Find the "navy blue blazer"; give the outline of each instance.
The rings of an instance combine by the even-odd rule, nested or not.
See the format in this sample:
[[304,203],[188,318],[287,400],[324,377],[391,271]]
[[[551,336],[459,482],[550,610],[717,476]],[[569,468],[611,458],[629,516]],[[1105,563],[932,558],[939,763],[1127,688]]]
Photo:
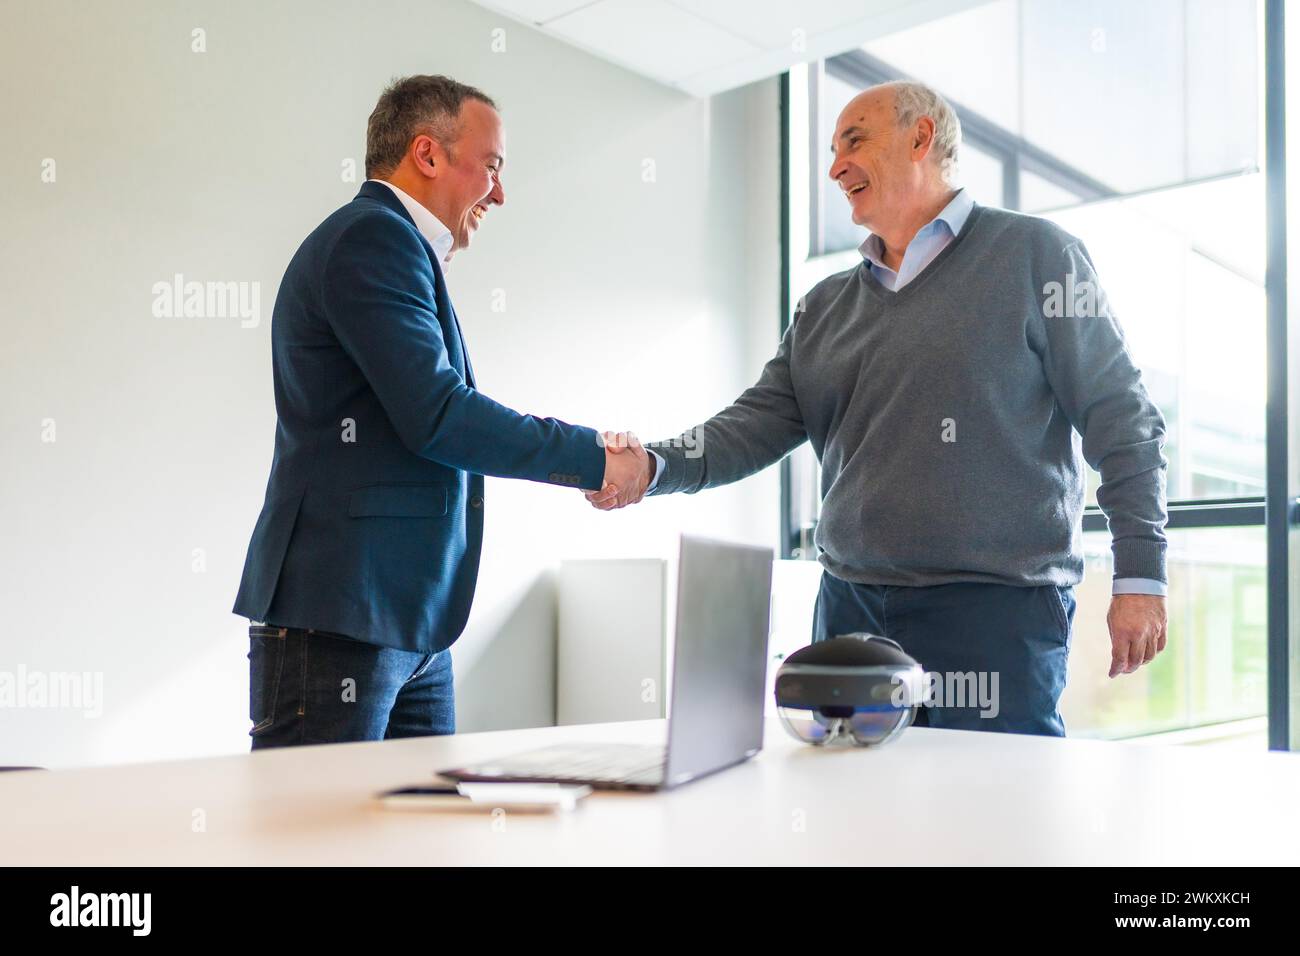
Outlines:
[[335,632],[366,642],[421,652],[444,650],[461,634],[472,603],[482,544],[485,474],[596,490],[603,484],[605,454],[593,429],[515,412],[477,391],[457,319],[434,251],[388,186],[367,182],[351,202],[331,215],[307,237],[289,264],[276,298],[271,331],[277,428],[264,505],[252,534],[234,612],[255,621]]

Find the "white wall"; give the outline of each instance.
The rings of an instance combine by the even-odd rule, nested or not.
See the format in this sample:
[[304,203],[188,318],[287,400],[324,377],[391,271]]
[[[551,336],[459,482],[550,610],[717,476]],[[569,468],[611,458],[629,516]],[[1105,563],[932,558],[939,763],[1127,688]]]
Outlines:
[[[751,382],[776,345],[778,269],[776,81],[706,100],[689,99],[461,1],[87,3],[6,0],[0,50],[4,254],[0,258],[0,508],[0,671],[102,673],[103,717],[47,708],[0,708],[0,762],[54,766],[238,752],[247,749],[247,625],[230,613],[249,535],[262,500],[275,426],[268,345],[271,307],[285,264],[304,235],[358,188],[340,177],[346,159],[362,163],[365,119],[390,76],[440,71],[485,88],[502,106],[508,134],[507,200],[448,273],[482,390],[519,409],[660,439],[704,419]],[[672,556],[681,529],[774,545],[778,495],[775,469],[731,488],[601,515],[572,490],[490,479],[485,551],[474,615],[455,651],[461,730],[549,722],[553,703],[554,569],[563,557]],[[239,318],[156,319],[153,286],[178,272],[188,280],[260,282],[260,324],[243,329]],[[206,52],[192,52],[193,29],[206,30]],[[492,52],[493,29],[504,28],[505,52]],[[54,159],[55,182],[42,182],[44,160]],[[643,182],[646,159],[654,162],[655,182]]]

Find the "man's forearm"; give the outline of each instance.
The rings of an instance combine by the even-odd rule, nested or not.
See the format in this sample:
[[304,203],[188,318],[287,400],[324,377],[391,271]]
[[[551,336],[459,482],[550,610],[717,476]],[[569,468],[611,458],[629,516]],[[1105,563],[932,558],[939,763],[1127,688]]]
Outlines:
[[692,493],[727,484],[747,477],[778,461],[806,439],[802,425],[797,423],[729,420],[723,419],[737,407],[733,406],[705,424],[677,438],[653,443],[646,447],[660,458],[660,462],[652,490],[653,494]]

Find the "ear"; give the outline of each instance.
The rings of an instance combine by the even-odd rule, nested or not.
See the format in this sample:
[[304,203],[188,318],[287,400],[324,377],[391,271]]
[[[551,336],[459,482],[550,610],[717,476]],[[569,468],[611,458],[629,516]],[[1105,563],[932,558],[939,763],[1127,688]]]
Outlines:
[[420,134],[413,139],[409,151],[417,171],[422,174],[431,178],[436,177],[445,161],[445,156],[436,140],[425,134]]
[[912,151],[912,159],[917,162],[923,161],[933,146],[935,131],[935,125],[933,119],[927,116],[922,116],[918,121],[913,132]]

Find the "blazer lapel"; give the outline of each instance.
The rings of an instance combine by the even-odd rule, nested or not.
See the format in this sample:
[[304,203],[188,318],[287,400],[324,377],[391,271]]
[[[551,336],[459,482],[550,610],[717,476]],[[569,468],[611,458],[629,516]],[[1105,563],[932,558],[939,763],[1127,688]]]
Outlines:
[[[441,264],[438,260],[429,242],[420,233],[420,239],[425,249],[426,254],[434,268],[436,278],[435,297],[440,294],[449,316],[449,324],[456,337],[463,366],[462,372],[470,388],[475,385],[473,372],[464,338],[450,296]],[[380,202],[400,215],[415,227],[414,220],[393,191],[386,186],[376,182],[366,181],[362,185],[356,198],[369,198]]]

